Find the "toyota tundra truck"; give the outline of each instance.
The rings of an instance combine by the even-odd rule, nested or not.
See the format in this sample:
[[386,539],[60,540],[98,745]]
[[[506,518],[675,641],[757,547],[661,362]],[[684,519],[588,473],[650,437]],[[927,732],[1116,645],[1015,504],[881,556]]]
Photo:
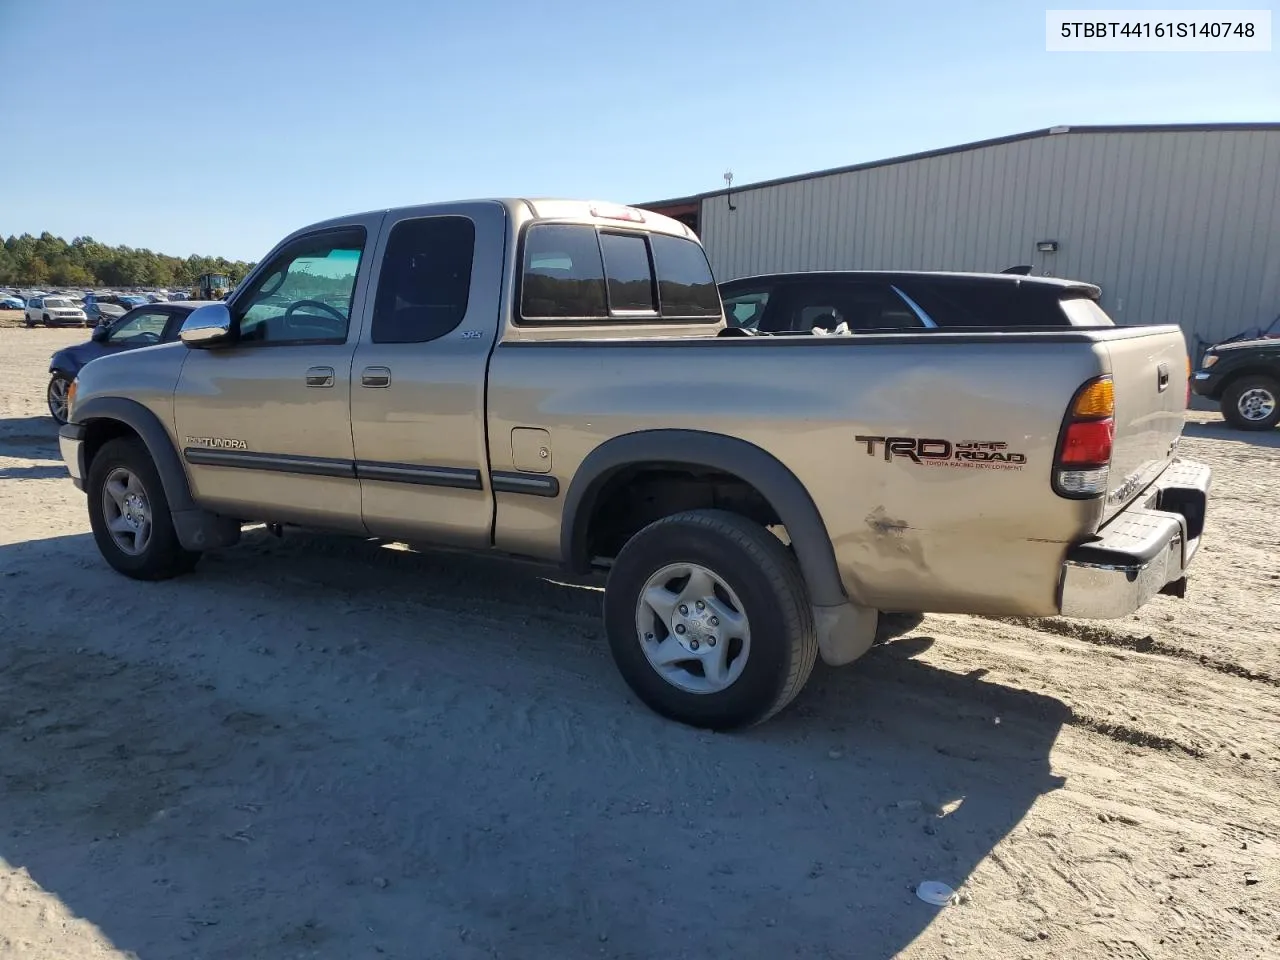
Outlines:
[[[642,701],[663,715],[690,724],[726,730],[766,720],[798,695],[818,658],[839,666],[872,647],[880,611],[1119,618],[1161,593],[1181,595],[1203,532],[1211,470],[1179,456],[1188,356],[1177,326],[931,329],[898,310],[898,325],[847,336],[748,336],[727,328],[717,288],[699,239],[681,223],[638,208],[582,201],[513,199],[463,202],[370,212],[314,224],[283,239],[225,302],[205,305],[186,318],[179,341],[92,360],[77,376],[59,443],[105,561],[126,576],[152,581],[192,571],[202,553],[235,544],[245,523],[298,526],[422,545],[504,554],[605,576],[604,632],[622,677]],[[1061,284],[1057,297],[1090,297],[1088,285]]]

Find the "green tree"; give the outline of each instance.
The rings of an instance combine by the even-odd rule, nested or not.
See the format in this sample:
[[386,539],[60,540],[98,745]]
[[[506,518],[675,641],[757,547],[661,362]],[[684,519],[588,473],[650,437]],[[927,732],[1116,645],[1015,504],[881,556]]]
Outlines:
[[30,234],[10,235],[0,246],[0,283],[21,286],[41,286],[49,284],[64,286],[166,286],[189,285],[202,273],[226,273],[236,283],[254,267],[252,263],[195,255],[183,258],[125,246],[111,247],[86,236],[75,237],[70,243],[46,231],[35,237]]

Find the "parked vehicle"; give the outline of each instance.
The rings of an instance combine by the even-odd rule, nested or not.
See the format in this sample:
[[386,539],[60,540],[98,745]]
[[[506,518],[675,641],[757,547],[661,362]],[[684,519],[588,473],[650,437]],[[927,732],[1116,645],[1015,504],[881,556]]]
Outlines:
[[1113,322],[1097,303],[1101,288],[1082,282],[1006,273],[995,274],[934,272],[841,271],[773,274],[739,279],[719,284],[728,324],[758,333],[776,334],[843,333],[912,329],[1114,326]]
[[192,299],[199,300],[225,300],[232,288],[231,279],[225,274],[202,274],[196,280],[192,294]]
[[47,402],[50,413],[59,424],[67,423],[67,402],[70,386],[86,363],[94,359],[124,350],[171,342],[176,340],[183,321],[199,305],[190,303],[165,303],[136,308],[128,313],[95,327],[90,340],[59,350],[52,355],[49,366],[50,379],[47,386]]
[[1226,339],[1221,343],[1231,343],[1256,340],[1280,339],[1280,315],[1277,315],[1267,327],[1255,326]]
[[1185,408],[1185,342],[1176,326],[900,332],[849,337],[725,337],[721,300],[696,235],[677,221],[633,208],[559,200],[505,200],[383,210],[322,222],[289,235],[231,294],[190,314],[176,343],[99,358],[81,370],[59,446],[76,485],[85,491],[95,542],[110,566],[134,579],[162,579],[191,571],[202,552],[236,542],[243,522],[262,521],[532,558],[581,574],[606,573],[603,620],[614,660],[632,690],[657,712],[694,725],[725,729],[762,721],[781,709],[802,689],[819,654],[831,665],[852,662],[873,645],[879,610],[1114,618],[1128,615],[1158,592],[1180,594],[1203,529],[1211,470],[1176,456]]
[[17,310],[25,309],[25,302],[22,298],[15,296],[5,296],[0,298],[0,308],[4,309]]
[[87,319],[85,312],[75,305],[73,301],[65,297],[43,296],[29,299],[25,307],[24,320],[27,327],[35,327],[39,322],[49,327],[71,325],[86,325]]
[[1200,369],[1192,376],[1191,387],[1196,394],[1218,402],[1226,423],[1235,429],[1253,431],[1270,430],[1280,423],[1280,338],[1269,336],[1267,331],[1259,331],[1264,335],[1258,339],[1223,342],[1209,348],[1201,358]]
[[85,299],[85,312],[90,325],[95,326],[112,322],[118,319],[134,307],[126,305],[118,296],[111,294],[88,294]]

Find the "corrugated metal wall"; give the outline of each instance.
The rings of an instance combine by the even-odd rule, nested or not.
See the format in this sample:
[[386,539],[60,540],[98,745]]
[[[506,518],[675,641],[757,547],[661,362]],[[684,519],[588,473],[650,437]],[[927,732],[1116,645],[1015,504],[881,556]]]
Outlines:
[[[1016,264],[1034,264],[1035,272],[1086,280],[1102,286],[1104,306],[1119,323],[1178,322],[1191,343],[1221,339],[1253,324],[1265,324],[1280,312],[1280,130],[1070,133],[1068,132],[737,192],[731,212],[723,195],[703,199],[700,232],[719,280],[767,272],[827,269],[905,269],[998,270]],[[1059,252],[1044,255],[1034,251],[1038,240],[1057,240]]]

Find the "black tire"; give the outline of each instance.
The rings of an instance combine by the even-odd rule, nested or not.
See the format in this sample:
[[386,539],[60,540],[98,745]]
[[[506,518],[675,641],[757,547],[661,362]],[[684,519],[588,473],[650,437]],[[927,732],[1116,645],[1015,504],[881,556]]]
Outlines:
[[[644,703],[660,715],[697,727],[725,730],[761,723],[783,709],[800,692],[812,672],[818,651],[813,613],[801,572],[792,555],[774,535],[754,522],[724,510],[694,510],[655,521],[630,539],[619,553],[608,575],[604,603],[605,626],[614,660],[625,681]],[[739,596],[750,625],[751,647],[740,676],[725,689],[710,693],[690,693],[665,680],[652,666],[641,645],[637,622],[637,605],[645,583],[665,565],[693,562],[715,573]]]
[[61,372],[56,372],[51,377],[47,389],[46,396],[48,408],[53,419],[61,426],[68,422],[66,417],[55,402],[55,385],[63,384],[61,396],[66,397],[66,389],[74,379]]
[[46,327],[51,328],[54,326],[52,318],[47,313],[43,315],[43,322]]
[[[1235,429],[1249,431],[1263,431],[1273,429],[1280,421],[1280,381],[1265,375],[1248,375],[1240,378],[1230,383],[1225,389],[1220,402],[1221,411],[1227,423]],[[1264,396],[1269,394],[1271,407],[1270,415],[1257,419],[1248,419],[1241,410],[1241,402],[1251,397],[1257,398],[1259,390]]]
[[[97,452],[88,468],[85,486],[91,525],[96,543],[105,560],[120,573],[138,580],[162,580],[191,572],[201,554],[183,549],[178,540],[166,496],[156,467],[144,444],[136,438],[120,438],[108,442]],[[104,488],[107,478],[118,467],[124,467],[141,481],[150,510],[152,527],[150,538],[142,552],[136,555],[125,552],[116,543],[107,526],[104,503]]]
[[29,316],[24,314],[24,323],[27,328],[35,328],[36,322],[32,320]]

